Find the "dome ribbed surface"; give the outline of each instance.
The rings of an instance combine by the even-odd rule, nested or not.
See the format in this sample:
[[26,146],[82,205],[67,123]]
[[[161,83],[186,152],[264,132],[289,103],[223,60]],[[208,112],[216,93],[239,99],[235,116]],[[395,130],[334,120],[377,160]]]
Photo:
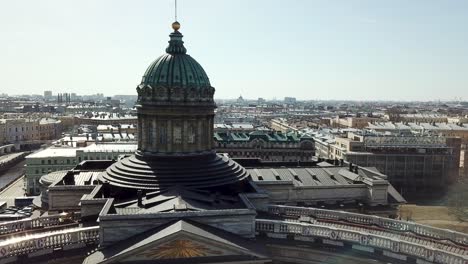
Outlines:
[[214,153],[181,158],[179,157],[153,157],[149,159],[141,158],[134,155],[123,159],[109,167],[101,176],[101,181],[108,181],[111,185],[124,188],[148,190],[161,190],[178,185],[193,188],[201,189],[211,187],[227,185],[238,182],[248,177],[248,173],[244,168],[234,161],[225,156]]
[[201,65],[189,55],[185,54],[164,54],[154,61],[147,69],[143,77],[142,84],[147,84],[153,87],[161,86],[172,87],[170,86],[191,87],[207,87],[211,86],[207,75]]
[[211,87],[207,74],[199,63],[189,55],[186,54],[187,51],[182,40],[183,36],[179,31],[174,31],[169,35],[170,37],[169,45],[166,49],[166,53],[155,60],[147,69],[142,80],[142,84],[146,84],[153,87],[162,86],[171,87],[169,86],[192,87]]

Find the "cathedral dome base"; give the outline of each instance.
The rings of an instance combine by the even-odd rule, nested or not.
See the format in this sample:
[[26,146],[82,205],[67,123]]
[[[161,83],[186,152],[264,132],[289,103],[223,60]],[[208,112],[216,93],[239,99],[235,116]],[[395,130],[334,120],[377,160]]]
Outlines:
[[140,190],[147,192],[163,190],[177,185],[196,189],[207,189],[213,187],[217,187],[235,185],[245,180],[248,176],[248,172],[240,165],[228,157],[214,152],[209,152],[196,155],[181,155],[149,156],[136,154],[116,162],[100,175],[100,182],[108,182],[111,186],[126,189]]

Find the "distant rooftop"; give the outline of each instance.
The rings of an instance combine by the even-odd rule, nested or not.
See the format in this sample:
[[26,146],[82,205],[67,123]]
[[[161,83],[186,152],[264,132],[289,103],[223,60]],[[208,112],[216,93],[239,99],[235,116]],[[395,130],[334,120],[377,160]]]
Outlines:
[[364,138],[364,142],[366,146],[421,146],[425,146],[429,145],[442,147],[446,146],[446,139],[442,137],[422,136],[369,136]]
[[42,118],[39,123],[42,125],[43,124],[47,124],[60,123],[61,121],[56,119],[50,118]]
[[105,114],[107,115],[96,115],[88,119],[101,120],[112,120],[129,119],[137,119],[137,116],[127,115],[117,115],[115,114],[111,116],[112,115]]
[[29,155],[25,158],[33,158],[62,157],[75,157],[76,155],[76,151],[81,148],[56,148],[52,147],[43,150],[39,152]]
[[254,126],[252,124],[248,123],[234,123],[230,124],[214,124],[214,128],[217,129],[238,129],[253,130],[254,128]]
[[468,124],[464,124],[442,123],[430,123],[422,122],[418,123],[412,122],[405,123],[399,122],[400,123],[384,122],[378,122],[374,123],[370,123],[368,126],[369,129],[384,130],[435,130],[433,131],[442,130],[468,130]]
[[97,144],[93,144],[82,149],[84,153],[85,152],[135,152],[137,149],[137,144],[133,143],[99,143]]
[[235,142],[246,141],[246,142],[257,138],[261,139],[267,142],[299,142],[301,139],[301,137],[295,133],[283,133],[279,132],[263,131],[259,130],[248,133],[244,132],[232,132],[228,133],[224,132],[215,132],[214,135],[215,140],[218,141]]

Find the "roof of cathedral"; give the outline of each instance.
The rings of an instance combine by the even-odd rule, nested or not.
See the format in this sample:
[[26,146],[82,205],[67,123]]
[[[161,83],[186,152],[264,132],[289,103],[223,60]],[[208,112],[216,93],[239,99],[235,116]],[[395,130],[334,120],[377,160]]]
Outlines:
[[244,168],[226,156],[211,152],[206,153],[195,153],[189,156],[173,155],[166,156],[142,157],[138,155],[133,155],[127,158],[121,160],[108,167],[105,172],[99,175],[101,182],[108,182],[112,185],[124,188],[138,190],[151,190],[155,191],[162,190],[178,185],[189,188],[202,189],[218,186],[225,186],[239,183],[248,177],[248,174]]
[[286,133],[266,131],[261,131],[257,130],[249,133],[245,132],[214,132],[214,139],[219,142],[242,142],[251,141],[255,139],[261,139],[268,142],[276,142],[283,143],[299,142],[304,139],[313,139],[310,137],[305,137],[299,136],[294,133]]
[[131,214],[140,213],[145,214],[149,213],[166,212],[195,211],[217,210],[224,209],[235,209],[246,208],[245,204],[241,203],[237,196],[224,195],[220,193],[216,193],[200,190],[191,190],[177,185],[161,192],[149,193],[142,198],[142,206],[138,207],[138,199],[124,203],[128,207],[120,208],[116,208],[117,212],[121,214],[129,213]]
[[186,54],[187,51],[182,40],[183,35],[178,30],[179,27],[175,27],[173,23],[174,32],[169,35],[170,37],[169,45],[166,49],[166,53],[155,60],[147,69],[142,79],[141,85],[149,85],[153,87],[161,86],[172,87],[170,86],[189,87],[209,87],[211,86],[207,75],[201,65],[194,59],[190,55]]

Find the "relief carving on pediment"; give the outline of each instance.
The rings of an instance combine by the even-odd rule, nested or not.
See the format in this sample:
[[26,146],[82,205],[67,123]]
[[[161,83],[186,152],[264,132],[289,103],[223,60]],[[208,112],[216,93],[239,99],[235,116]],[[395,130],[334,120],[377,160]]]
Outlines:
[[219,250],[213,249],[206,245],[199,242],[187,239],[177,239],[167,243],[154,248],[149,249],[137,254],[137,256],[142,257],[149,259],[172,259],[185,258],[202,257],[219,255],[223,255],[223,252]]

